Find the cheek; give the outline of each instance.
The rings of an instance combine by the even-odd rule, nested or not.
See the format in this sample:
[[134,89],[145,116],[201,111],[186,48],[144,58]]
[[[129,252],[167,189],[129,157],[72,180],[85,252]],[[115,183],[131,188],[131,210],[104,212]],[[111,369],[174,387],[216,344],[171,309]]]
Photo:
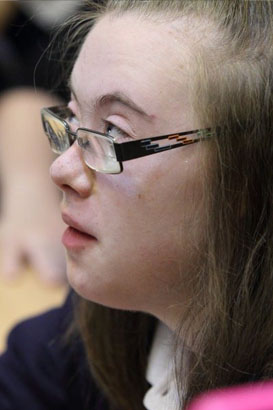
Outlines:
[[181,247],[188,247],[201,233],[200,219],[202,219],[203,186],[200,176],[201,169],[196,170],[196,165],[190,160],[184,160],[178,155],[179,161],[166,160],[166,153],[162,163],[162,156],[158,155],[160,161],[150,158],[141,159],[125,164],[124,172],[117,177],[113,176],[107,178],[107,185],[104,180],[105,195],[109,202],[103,201],[104,207],[101,212],[109,215],[109,205],[112,209],[112,216],[111,221],[108,228],[112,230],[112,235],[108,239],[117,242],[124,242],[127,250],[133,246],[133,250],[139,253],[140,258],[162,251],[165,256],[178,257]]

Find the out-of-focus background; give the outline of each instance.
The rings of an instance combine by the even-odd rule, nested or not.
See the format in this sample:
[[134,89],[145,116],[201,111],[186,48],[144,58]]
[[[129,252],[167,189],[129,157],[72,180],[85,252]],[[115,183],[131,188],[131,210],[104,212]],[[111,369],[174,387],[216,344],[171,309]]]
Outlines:
[[19,277],[12,282],[7,282],[0,278],[0,355],[5,348],[7,335],[11,329],[17,322],[34,315],[41,313],[46,310],[56,306],[59,306],[63,301],[67,292],[67,288],[65,285],[59,286],[48,286],[41,282],[36,272],[27,267]]
[[51,182],[49,176],[49,167],[54,158],[41,126],[40,115],[40,107],[61,104],[66,101],[66,88],[57,54],[45,52],[54,33],[59,26],[82,7],[82,0],[0,0],[0,354],[4,349],[8,332],[20,320],[61,304],[65,298],[68,288],[66,281],[64,252],[61,242],[61,235],[64,229],[59,210],[60,195]]

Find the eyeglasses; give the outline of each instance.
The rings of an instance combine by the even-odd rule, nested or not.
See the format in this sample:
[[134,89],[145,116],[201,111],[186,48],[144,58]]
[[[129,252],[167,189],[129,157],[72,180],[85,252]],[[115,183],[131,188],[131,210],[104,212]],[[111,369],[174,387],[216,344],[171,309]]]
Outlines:
[[79,128],[73,133],[69,124],[69,120],[73,115],[72,111],[66,106],[56,106],[58,107],[42,108],[41,114],[44,131],[48,138],[51,148],[55,153],[60,154],[65,152],[76,140],[82,150],[83,158],[87,166],[98,172],[112,174],[117,174],[123,172],[123,162],[129,160],[138,158],[162,152],[168,150],[189,145],[213,136],[214,132],[209,128],[188,131],[142,139],[119,143],[115,142],[114,138],[110,135],[84,128]]

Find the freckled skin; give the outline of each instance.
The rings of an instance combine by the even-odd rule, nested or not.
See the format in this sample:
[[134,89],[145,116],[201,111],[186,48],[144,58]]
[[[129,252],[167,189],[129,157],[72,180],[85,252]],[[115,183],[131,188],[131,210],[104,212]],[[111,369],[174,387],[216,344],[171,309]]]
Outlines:
[[[50,168],[53,181],[65,192],[61,208],[86,227],[97,239],[96,243],[79,251],[67,251],[68,279],[77,292],[87,299],[115,308],[144,311],[151,313],[172,327],[175,322],[177,311],[169,307],[186,299],[183,283],[183,272],[188,274],[195,269],[199,258],[195,251],[202,237],[202,223],[196,224],[196,216],[202,222],[202,201],[204,193],[202,179],[203,171],[200,165],[200,154],[203,148],[198,144],[130,161],[124,163],[124,171],[118,175],[96,173],[85,166],[79,146],[75,144],[57,159]],[[172,31],[166,23],[157,25],[140,20],[129,14],[127,16],[112,18],[104,17],[88,35],[73,69],[72,78],[80,105],[76,107],[82,126],[98,130],[101,123],[98,115],[90,109],[90,101],[100,95],[120,90],[125,93],[149,114],[149,120],[136,117],[132,120],[120,107],[110,107],[104,116],[116,116],[136,130],[138,138],[175,132],[197,128],[187,89],[188,77],[181,71],[179,83],[174,78],[182,59],[188,60],[187,45],[181,41],[178,62],[177,57],[177,41],[173,41]]]

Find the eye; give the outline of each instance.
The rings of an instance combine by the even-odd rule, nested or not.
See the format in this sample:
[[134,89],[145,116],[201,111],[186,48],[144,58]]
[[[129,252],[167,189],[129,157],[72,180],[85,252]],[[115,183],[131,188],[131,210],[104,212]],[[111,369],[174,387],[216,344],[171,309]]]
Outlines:
[[76,115],[77,114],[75,114],[71,111],[70,115],[66,118],[66,120],[70,126],[72,131],[75,132],[76,132],[76,130],[80,127],[80,123]]
[[132,138],[125,132],[118,127],[113,124],[109,122],[106,122],[106,133],[114,138],[115,141],[126,140],[128,140]]

